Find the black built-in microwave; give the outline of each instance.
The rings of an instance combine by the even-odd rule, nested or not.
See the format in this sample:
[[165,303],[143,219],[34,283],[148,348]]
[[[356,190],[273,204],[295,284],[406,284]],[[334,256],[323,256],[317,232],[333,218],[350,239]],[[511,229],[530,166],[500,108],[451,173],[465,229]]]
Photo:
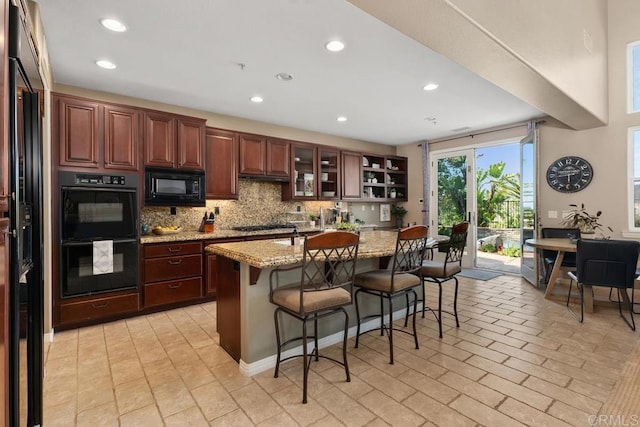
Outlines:
[[164,168],[145,168],[145,206],[197,206],[202,207],[206,205],[205,190],[205,176],[204,171],[198,170],[166,169]]

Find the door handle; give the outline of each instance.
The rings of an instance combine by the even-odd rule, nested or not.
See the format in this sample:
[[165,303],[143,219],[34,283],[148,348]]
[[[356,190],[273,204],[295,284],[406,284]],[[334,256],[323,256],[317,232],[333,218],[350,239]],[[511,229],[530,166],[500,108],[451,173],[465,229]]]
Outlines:
[[175,248],[175,249],[170,247],[168,248],[168,252],[172,253],[176,253],[181,251],[182,249],[181,245],[180,247]]
[[109,305],[109,301],[107,301],[101,304],[93,303],[91,304],[94,309],[98,309],[107,307]]
[[169,285],[167,286],[171,289],[177,289],[181,287],[182,286],[182,282],[180,282],[176,285]]
[[170,260],[167,262],[171,265],[179,265],[181,264],[183,260],[179,260],[175,261]]

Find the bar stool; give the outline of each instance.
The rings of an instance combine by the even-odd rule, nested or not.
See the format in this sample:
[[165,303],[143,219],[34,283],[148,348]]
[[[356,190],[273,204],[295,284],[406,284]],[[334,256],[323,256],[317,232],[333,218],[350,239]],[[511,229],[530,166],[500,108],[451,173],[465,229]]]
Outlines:
[[[274,313],[277,347],[277,356],[274,377],[278,378],[280,363],[295,357],[303,357],[303,396],[302,403],[307,403],[307,387],[309,367],[312,360],[318,361],[320,357],[331,360],[340,365],[344,366],[347,382],[351,382],[347,359],[347,342],[349,319],[344,307],[353,302],[352,291],[359,241],[359,235],[351,232],[337,231],[305,238],[302,265],[274,269],[270,275],[270,302],[277,306]],[[320,355],[318,351],[318,320],[341,312],[345,315],[343,346],[343,361]],[[302,335],[282,342],[279,324],[279,313],[284,313],[302,322]],[[280,286],[280,274],[284,272],[301,268],[301,278],[298,285],[290,286]],[[282,348],[301,339],[303,353],[281,359]],[[307,330],[307,321],[313,321],[314,325],[313,335],[309,336]],[[314,342],[314,349],[308,354],[307,342],[310,337]]]
[[[386,330],[389,339],[390,353],[390,364],[394,364],[393,349],[393,330],[414,336],[415,348],[419,348],[416,330],[415,313],[417,306],[417,295],[414,288],[422,283],[419,276],[428,234],[428,226],[418,225],[399,230],[397,236],[396,247],[391,270],[376,270],[356,275],[354,284],[357,289],[354,296],[358,323],[355,348],[358,348],[360,335],[373,331],[380,331],[382,336]],[[410,293],[413,297],[413,333],[393,327],[393,299],[400,296],[406,296],[408,310]],[[361,319],[358,295],[363,293],[379,297],[380,301],[380,313],[366,316]],[[361,333],[361,324],[363,320],[380,317],[380,327],[369,330]],[[388,300],[389,318],[388,325],[385,324],[384,305],[384,299]]]
[[[456,327],[459,327],[459,323],[457,310],[458,280],[456,276],[462,269],[461,264],[467,238],[469,222],[463,222],[452,226],[450,237],[448,241],[437,243],[438,252],[446,253],[443,261],[435,260],[428,260],[423,262],[421,272],[420,270],[422,284],[423,306],[423,318],[425,310],[432,312],[438,321],[439,331],[439,337],[442,338],[442,284],[450,280],[454,280],[455,284],[454,292],[453,313],[445,311],[445,313],[453,315],[456,322]],[[439,292],[437,314],[435,310],[426,306],[426,297],[425,282],[437,283]]]

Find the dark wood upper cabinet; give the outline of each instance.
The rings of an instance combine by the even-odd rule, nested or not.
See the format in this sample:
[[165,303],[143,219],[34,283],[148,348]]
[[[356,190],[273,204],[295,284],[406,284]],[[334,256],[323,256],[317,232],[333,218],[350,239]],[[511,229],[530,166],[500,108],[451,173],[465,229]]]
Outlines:
[[92,101],[73,98],[57,98],[58,127],[59,161],[60,166],[75,166],[95,168],[99,167],[100,124],[99,115],[100,104]]
[[361,170],[362,164],[362,153],[342,151],[342,199],[350,199],[354,200],[362,198],[362,174]]
[[205,165],[204,158],[204,151],[205,131],[204,120],[196,119],[179,118],[177,121],[177,155],[178,161],[177,168],[200,169],[204,169]]
[[240,155],[239,164],[239,175],[242,176],[273,178],[279,180],[285,180],[289,178],[290,148],[290,143],[284,140],[257,135],[243,134],[239,134],[239,151]]
[[140,143],[141,139],[140,134],[140,112],[137,110],[123,107],[106,105],[104,108],[104,121],[105,125],[104,136],[104,164],[105,168],[109,168],[127,170],[138,170],[138,163]]
[[266,175],[276,177],[289,177],[290,164],[290,143],[287,141],[275,139],[267,139],[266,150]]
[[144,138],[145,166],[164,167],[169,168],[204,169],[204,146],[205,120],[178,116],[167,113],[155,112],[147,112],[145,115]]
[[154,166],[172,168],[175,163],[175,152],[176,148],[175,141],[175,120],[172,115],[160,113],[150,113],[145,113],[144,124],[144,140],[145,166]]
[[258,176],[265,175],[266,171],[266,137],[254,135],[240,134],[239,137],[239,151],[240,155],[239,170],[239,175],[249,175]]
[[238,199],[238,134],[236,133],[211,128],[207,128],[205,147],[206,197],[210,199]]

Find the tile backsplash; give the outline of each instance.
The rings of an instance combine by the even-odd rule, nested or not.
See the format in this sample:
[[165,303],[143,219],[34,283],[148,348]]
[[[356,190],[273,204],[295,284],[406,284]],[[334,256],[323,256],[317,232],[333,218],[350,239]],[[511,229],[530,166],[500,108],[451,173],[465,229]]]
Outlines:
[[[298,207],[308,214],[318,214],[321,207],[327,209],[335,206],[335,202],[329,201],[281,201],[281,183],[239,179],[239,200],[207,200],[207,207],[176,207],[176,215],[170,215],[170,207],[146,207],[141,210],[141,224],[146,224],[152,227],[158,225],[180,225],[186,230],[193,230],[198,229],[205,212],[213,212],[216,206],[221,211],[216,217],[216,228],[227,229],[238,226],[278,223],[285,223],[291,220],[309,220],[308,215],[290,214],[297,211]],[[363,220],[367,224],[376,224],[382,226],[391,226],[392,222],[379,222],[379,203],[349,203],[343,202],[343,207],[353,213],[355,218]]]

